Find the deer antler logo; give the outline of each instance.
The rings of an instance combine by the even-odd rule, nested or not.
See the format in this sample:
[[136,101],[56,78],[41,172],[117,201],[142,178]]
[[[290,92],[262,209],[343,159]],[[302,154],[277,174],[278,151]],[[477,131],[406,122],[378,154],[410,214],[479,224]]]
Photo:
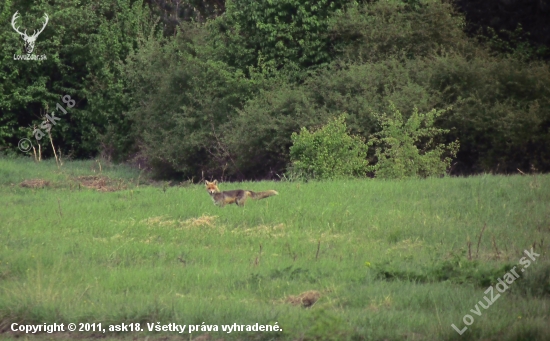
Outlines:
[[36,29],[30,37],[26,33],[26,29],[24,33],[19,31],[18,27],[14,26],[16,25],[16,21],[19,17],[18,16],[18,11],[16,11],[16,12],[12,18],[12,22],[11,23],[13,28],[17,33],[21,35],[21,36],[25,42],[25,48],[28,54],[32,53],[34,49],[35,42],[38,36],[45,28],[48,22],[49,18],[47,14],[44,15],[45,19],[45,21],[43,27],[37,32],[36,33]]

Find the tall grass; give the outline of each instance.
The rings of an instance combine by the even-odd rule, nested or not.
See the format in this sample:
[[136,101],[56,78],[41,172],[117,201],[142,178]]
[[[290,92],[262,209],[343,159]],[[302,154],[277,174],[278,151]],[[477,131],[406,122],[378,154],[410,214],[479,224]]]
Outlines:
[[[8,330],[11,323],[141,323],[144,329],[147,322],[190,324],[280,324],[282,333],[215,332],[212,339],[303,340],[548,340],[550,292],[548,249],[550,230],[550,176],[490,176],[399,181],[362,180],[302,183],[280,182],[220,183],[221,190],[241,188],[257,191],[276,189],[281,195],[258,201],[248,201],[244,209],[233,205],[220,208],[213,205],[203,185],[171,187],[135,186],[138,173],[124,168],[104,168],[102,175],[125,180],[125,191],[100,192],[82,187],[62,185],[78,176],[98,174],[91,170],[92,161],[67,163],[59,171],[54,164],[0,159],[0,329]],[[464,326],[462,319],[485,294],[486,286],[475,280],[487,274],[489,282],[504,275],[503,265],[517,265],[524,249],[533,247],[542,256],[524,273],[526,279],[514,284],[460,336],[450,326]],[[310,308],[290,305],[286,298],[311,290],[320,292],[320,299]],[[18,187],[20,181],[33,178],[50,179],[50,187],[34,189]],[[118,333],[109,337],[159,337],[165,334]],[[444,278],[431,275],[437,271],[449,272]],[[519,290],[528,286],[534,290]]]

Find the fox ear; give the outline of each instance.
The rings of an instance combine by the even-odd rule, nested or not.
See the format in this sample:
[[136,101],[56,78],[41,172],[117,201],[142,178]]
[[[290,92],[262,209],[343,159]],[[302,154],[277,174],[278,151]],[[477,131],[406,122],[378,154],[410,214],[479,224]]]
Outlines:
[[213,184],[216,185],[218,184],[218,181],[216,180],[214,180]]
[[205,180],[205,185],[209,185],[211,183],[207,180]]

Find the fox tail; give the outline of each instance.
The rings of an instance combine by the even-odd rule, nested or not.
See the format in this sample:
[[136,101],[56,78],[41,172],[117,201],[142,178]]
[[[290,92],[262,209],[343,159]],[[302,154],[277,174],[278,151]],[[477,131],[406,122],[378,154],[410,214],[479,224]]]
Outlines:
[[274,190],[270,190],[268,191],[260,192],[256,192],[248,191],[250,197],[257,200],[265,198],[276,195],[278,195],[278,192]]

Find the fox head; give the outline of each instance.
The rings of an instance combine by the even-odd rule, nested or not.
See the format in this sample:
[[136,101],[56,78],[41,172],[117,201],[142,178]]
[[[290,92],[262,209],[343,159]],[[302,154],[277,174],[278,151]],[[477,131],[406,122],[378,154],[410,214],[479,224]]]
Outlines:
[[217,180],[215,180],[212,182],[210,182],[206,180],[205,184],[206,186],[206,188],[209,193],[210,194],[219,193],[220,191],[218,187],[217,186],[218,183]]

